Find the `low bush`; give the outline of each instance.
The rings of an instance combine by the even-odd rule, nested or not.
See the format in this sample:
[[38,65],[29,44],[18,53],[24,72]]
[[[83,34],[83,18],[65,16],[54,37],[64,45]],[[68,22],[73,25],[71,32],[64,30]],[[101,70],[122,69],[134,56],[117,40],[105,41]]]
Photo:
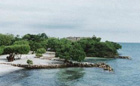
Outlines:
[[28,45],[12,45],[10,46],[6,46],[4,49],[4,53],[7,54],[13,53],[18,54],[27,54],[30,50],[30,46]]
[[28,45],[10,45],[12,46],[7,46],[4,48],[4,52],[2,53],[6,54],[10,54],[9,55],[7,58],[8,61],[13,61],[15,59],[15,55],[17,55],[21,54],[19,55],[26,54],[30,51],[30,46]]
[[39,48],[41,49],[37,49],[36,53],[36,57],[39,58],[43,56],[42,54],[47,52],[46,51],[44,48]]
[[29,45],[29,42],[25,40],[21,40],[20,41],[16,41],[15,40],[14,45]]
[[28,65],[32,65],[33,63],[33,61],[28,59],[27,62]]
[[38,53],[36,53],[36,57],[39,58],[43,56],[42,54]]
[[41,49],[37,49],[36,53],[42,54],[46,52],[47,51],[43,48],[39,48]]
[[4,46],[1,46],[0,49],[0,55],[3,54],[4,48]]

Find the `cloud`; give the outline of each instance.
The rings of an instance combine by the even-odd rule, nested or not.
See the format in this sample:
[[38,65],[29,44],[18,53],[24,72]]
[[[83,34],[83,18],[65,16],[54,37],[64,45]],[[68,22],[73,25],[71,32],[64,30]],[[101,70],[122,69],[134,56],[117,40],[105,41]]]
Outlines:
[[8,33],[19,34],[23,35],[27,33],[35,33],[44,32],[51,36],[59,37],[72,36],[91,36],[95,34],[95,35],[100,36],[105,40],[105,39],[115,41],[136,42],[140,42],[140,40],[135,39],[133,39],[140,35],[137,33],[140,31],[139,27],[140,27],[139,21],[140,23],[140,11],[139,13],[140,7],[139,5],[140,1],[138,0],[86,0],[40,0],[0,0],[0,32],[3,33]]

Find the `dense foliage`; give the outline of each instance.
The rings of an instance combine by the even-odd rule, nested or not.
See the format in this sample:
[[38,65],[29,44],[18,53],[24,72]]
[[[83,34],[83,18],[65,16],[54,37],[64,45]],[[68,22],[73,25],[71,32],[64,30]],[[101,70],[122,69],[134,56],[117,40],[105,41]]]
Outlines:
[[48,47],[50,51],[56,51],[58,48],[60,44],[60,40],[56,38],[49,38],[47,43],[47,47]]
[[77,43],[74,43],[66,39],[60,39],[60,44],[59,42],[60,46],[59,44],[57,51],[56,49],[56,56],[57,56],[66,60],[82,61],[85,59],[85,53],[81,46]]
[[15,60],[15,56],[18,55],[20,55],[20,57],[19,57],[20,59],[22,54],[27,54],[30,50],[30,46],[28,45],[9,45],[11,46],[6,46],[4,49],[4,54],[9,54],[9,56],[7,56],[7,60],[10,61],[11,61]]
[[0,34],[0,46],[3,45],[10,45],[14,39],[14,36],[11,34]]
[[23,40],[27,40],[28,41],[32,51],[35,51],[40,48],[44,48],[47,49],[47,45],[46,47],[47,43],[47,40],[48,38],[46,34],[44,33],[35,35],[31,34],[27,34],[22,37]]
[[20,41],[16,41],[12,44],[17,45],[29,45],[29,42],[25,40],[18,40]]
[[62,39],[49,37],[44,33],[40,33],[42,34],[27,34],[22,37],[21,38],[18,34],[15,38],[14,35],[8,34],[0,34],[0,54],[8,54],[12,57],[14,57],[13,53],[14,54],[27,54],[30,50],[35,52],[37,57],[41,57],[43,53],[45,53],[47,50],[56,52],[56,57],[59,57],[63,59],[68,60],[82,61],[86,58],[84,57],[111,57],[113,58],[119,55],[117,50],[122,48],[121,47],[118,43],[108,41],[102,42],[100,38],[94,36],[90,38],[83,38],[77,41],[71,41],[65,38],[60,38]]
[[15,56],[18,55],[16,56],[21,55],[19,57],[20,59],[22,54],[26,54],[30,51],[30,47],[28,41],[21,40],[19,41],[15,41],[12,45],[6,46],[5,46],[3,50],[4,50],[3,54],[9,54],[8,58],[7,56],[8,61],[12,61],[15,60]]
[[0,55],[3,54],[4,48],[4,46],[0,46]]
[[122,48],[121,47],[119,44],[112,42],[107,41],[105,42],[101,42],[101,38],[93,37],[91,38],[87,38],[79,40],[78,42],[82,47],[84,50],[86,54],[86,56],[91,57],[113,57],[118,56],[118,54],[117,50]]
[[36,54],[36,55],[38,58],[44,56],[41,54],[46,53],[46,50],[43,48],[39,48],[41,49],[37,49]]
[[4,50],[4,53],[7,54],[13,53],[18,54],[27,54],[30,50],[30,46],[28,45],[12,45],[10,46],[6,46]]
[[65,42],[60,41],[58,48],[56,50],[56,57],[58,57],[62,58],[66,60],[70,60],[71,59],[70,56],[70,50],[72,46],[73,45],[69,44],[70,43],[65,41]]
[[36,53],[36,58],[39,58],[43,56],[42,54],[38,53]]
[[84,60],[86,56],[84,51],[81,46],[77,43],[74,43],[70,49],[70,53],[69,53],[72,60],[77,61],[83,61]]
[[46,52],[47,51],[43,48],[39,48],[41,49],[37,49],[36,53],[38,53],[42,54]]

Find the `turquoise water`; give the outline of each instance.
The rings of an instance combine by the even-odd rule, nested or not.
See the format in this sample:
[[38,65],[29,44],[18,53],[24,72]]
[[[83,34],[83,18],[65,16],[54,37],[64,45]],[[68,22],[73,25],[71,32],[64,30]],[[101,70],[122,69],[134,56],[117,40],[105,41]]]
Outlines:
[[85,61],[92,62],[105,62],[113,67],[115,71],[114,73],[111,73],[103,70],[99,68],[72,68],[54,69],[50,69],[32,70],[23,70],[12,72],[12,73],[1,76],[0,77],[0,86],[140,86],[140,44],[136,43],[121,43],[121,44],[123,47],[123,49],[119,51],[121,55],[127,55],[132,57],[132,60],[122,59],[89,59]]

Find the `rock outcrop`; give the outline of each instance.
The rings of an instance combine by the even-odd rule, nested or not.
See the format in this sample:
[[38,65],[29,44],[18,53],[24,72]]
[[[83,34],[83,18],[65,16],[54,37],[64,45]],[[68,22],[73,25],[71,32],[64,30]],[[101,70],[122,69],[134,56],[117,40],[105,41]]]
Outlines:
[[[56,64],[42,65],[34,65],[20,64],[13,64],[7,63],[7,65],[10,65],[18,67],[22,67],[28,69],[47,69],[60,68],[74,67],[93,67],[102,68],[107,71],[113,72],[113,68],[107,64],[105,63],[95,63],[81,62],[75,62],[69,61],[69,62],[62,64]],[[4,64],[6,64],[5,62]]]
[[128,56],[119,56],[115,58],[127,59],[132,59]]

